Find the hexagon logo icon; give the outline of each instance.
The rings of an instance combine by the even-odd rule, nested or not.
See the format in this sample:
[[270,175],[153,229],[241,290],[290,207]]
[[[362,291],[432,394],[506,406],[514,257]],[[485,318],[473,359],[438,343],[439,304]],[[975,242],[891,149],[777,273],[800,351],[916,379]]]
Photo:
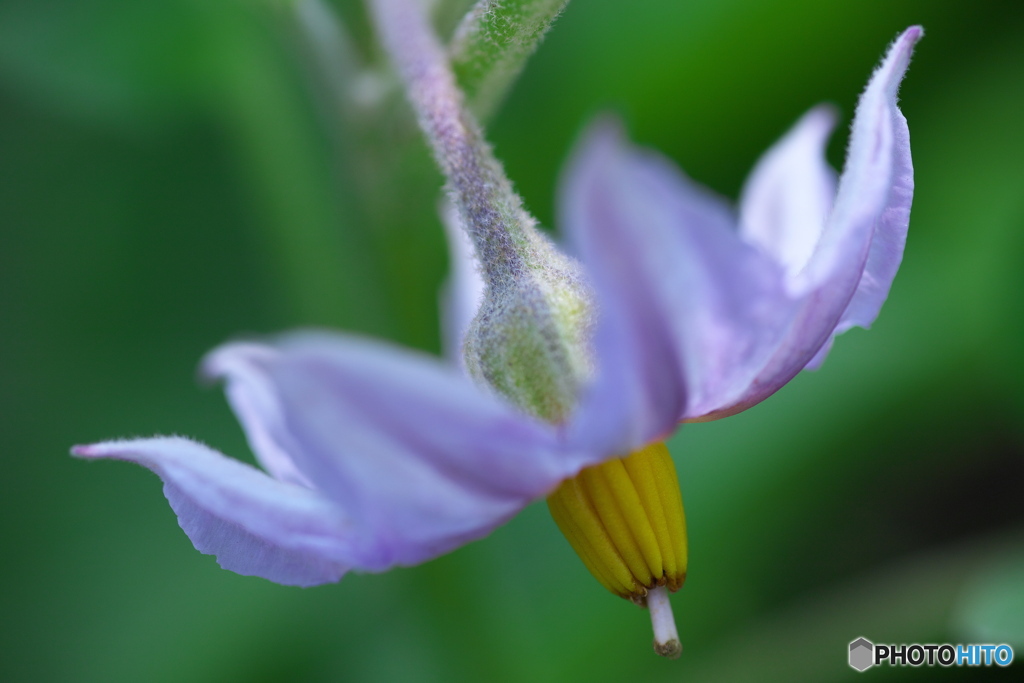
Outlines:
[[873,651],[874,647],[873,643],[862,637],[860,637],[849,644],[849,665],[857,671],[862,672],[873,666]]

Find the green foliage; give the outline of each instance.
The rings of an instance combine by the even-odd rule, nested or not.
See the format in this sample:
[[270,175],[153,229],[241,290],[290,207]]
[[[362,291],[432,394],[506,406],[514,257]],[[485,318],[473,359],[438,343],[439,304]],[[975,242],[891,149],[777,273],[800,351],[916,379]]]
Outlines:
[[966,641],[988,643],[1009,643],[1016,649],[1024,648],[1024,544],[1018,539],[1016,544],[997,553],[991,562],[979,568],[971,578],[961,598],[959,610],[954,620],[955,629]]

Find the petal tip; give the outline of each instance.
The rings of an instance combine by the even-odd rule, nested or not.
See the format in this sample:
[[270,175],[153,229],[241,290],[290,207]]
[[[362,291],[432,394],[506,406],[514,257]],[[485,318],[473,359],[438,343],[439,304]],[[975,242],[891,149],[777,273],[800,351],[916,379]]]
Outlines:
[[889,50],[886,61],[893,66],[893,74],[899,74],[896,80],[897,84],[909,65],[910,59],[916,44],[924,35],[924,28],[918,24],[908,28],[896,38]]
[[72,456],[83,458],[94,457],[98,456],[96,445],[92,444],[90,445],[75,445],[71,447],[70,452]]
[[902,43],[903,40],[915,43],[922,37],[924,36],[924,28],[920,25],[913,25],[905,30],[899,39]]
[[236,372],[240,366],[264,359],[269,358],[273,352],[271,348],[259,343],[241,341],[225,343],[213,349],[206,354],[201,361],[198,370],[198,375],[203,382],[210,384],[227,377]]
[[620,116],[611,112],[604,112],[596,116],[584,129],[576,146],[577,150],[613,150],[622,146],[627,139],[626,126]]
[[[100,459],[105,458],[122,459],[131,459],[131,455],[135,453],[139,444],[153,441],[155,439],[115,439],[102,442],[80,445],[75,445],[69,450],[72,456],[85,459]],[[172,441],[176,437],[162,437],[167,441]]]
[[878,94],[884,93],[889,98],[895,99],[900,84],[909,66],[914,49],[916,44],[924,34],[924,29],[919,25],[914,25],[903,31],[889,46],[882,61],[869,82],[865,95],[874,88]]
[[596,116],[588,126],[589,131],[611,136],[612,135],[622,137],[625,133],[625,124],[620,116],[612,112],[602,112]]
[[835,126],[841,115],[840,109],[836,104],[829,102],[823,102],[816,105],[809,110],[806,116],[812,119],[823,128],[827,128],[829,133]]

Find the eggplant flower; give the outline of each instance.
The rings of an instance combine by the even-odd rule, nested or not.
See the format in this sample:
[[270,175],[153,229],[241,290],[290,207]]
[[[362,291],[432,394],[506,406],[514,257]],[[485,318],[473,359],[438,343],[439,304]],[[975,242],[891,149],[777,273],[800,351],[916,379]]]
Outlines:
[[[223,568],[289,585],[309,586],[337,581],[350,569],[372,572],[421,563],[488,534],[532,501],[548,496],[553,515],[591,572],[612,592],[649,603],[667,655],[679,652],[673,625],[664,624],[664,588],[677,589],[686,572],[685,530],[675,471],[662,443],[682,422],[715,419],[749,408],[825,357],[834,336],[853,326],[868,327],[877,316],[903,255],[913,188],[908,129],[895,97],[922,29],[913,26],[896,39],[859,100],[843,175],[837,179],[822,154],[835,117],[829,108],[812,109],[755,166],[735,212],[655,153],[632,146],[614,123],[600,121],[586,134],[563,179],[560,217],[571,259],[532,229],[506,233],[506,242],[473,238],[479,268],[460,266],[464,288],[455,290],[451,338],[465,339],[466,366],[390,345],[339,333],[299,331],[266,343],[229,343],[212,351],[201,364],[204,375],[221,379],[262,471],[184,437],[156,437],[75,446],[72,453],[86,459],[111,458],[139,463],[157,473],[180,524],[199,552],[215,555]],[[445,168],[462,220],[478,230],[520,210],[517,204],[482,218],[480,195],[494,185],[459,178],[460,168]],[[432,62],[412,64],[406,74],[412,91]],[[535,286],[506,297],[500,287],[528,280]],[[429,120],[435,101],[426,97],[420,117]]]

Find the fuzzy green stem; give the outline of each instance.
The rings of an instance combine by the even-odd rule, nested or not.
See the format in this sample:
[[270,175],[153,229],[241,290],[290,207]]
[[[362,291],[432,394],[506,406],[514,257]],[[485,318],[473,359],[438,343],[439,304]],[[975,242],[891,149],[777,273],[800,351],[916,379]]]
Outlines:
[[473,112],[482,119],[487,119],[497,108],[552,24],[568,4],[568,0],[478,0],[457,28],[449,49],[452,64],[459,83],[466,95]]
[[589,368],[588,342],[591,319],[590,296],[578,264],[559,252],[535,227],[535,220],[527,213],[486,142],[455,81],[447,57],[417,0],[373,0],[372,6],[379,33],[404,82],[410,100],[441,169],[448,180],[448,189],[473,244],[485,284],[485,296],[464,340],[463,351],[469,373],[529,413],[555,424],[568,417]]
[[430,25],[423,6],[414,0],[374,0],[371,4],[379,33],[405,84],[407,93],[440,167],[448,181],[448,188],[471,237],[488,286],[495,286],[516,276],[523,268],[522,254],[528,247],[535,220],[522,208],[522,203],[484,139],[479,125],[466,107],[444,50]]

